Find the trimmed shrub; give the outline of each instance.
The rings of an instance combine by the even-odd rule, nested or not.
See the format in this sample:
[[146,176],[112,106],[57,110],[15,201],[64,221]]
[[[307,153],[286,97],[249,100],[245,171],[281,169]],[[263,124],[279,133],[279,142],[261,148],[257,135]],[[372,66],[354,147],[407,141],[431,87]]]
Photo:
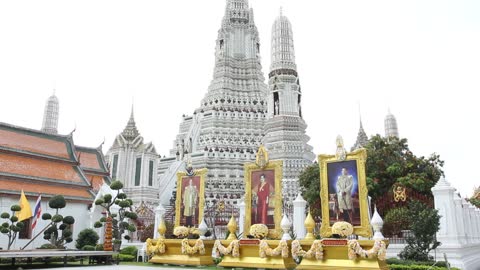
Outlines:
[[63,223],[70,225],[71,225],[75,223],[75,221],[74,217],[71,216],[67,216],[63,218]]
[[137,251],[138,251],[137,247],[133,246],[128,246],[120,250],[120,254],[126,254],[130,255],[135,256],[137,255]]
[[86,251],[95,251],[95,246],[90,245],[86,245],[82,247],[81,250]]
[[66,206],[66,202],[65,198],[61,195],[56,195],[49,200],[48,204],[50,208],[56,209],[60,209],[65,207]]
[[10,210],[16,212],[21,211],[21,207],[18,205],[12,205],[10,209],[12,209]]
[[134,261],[136,256],[135,254],[135,256],[127,254],[118,254],[118,257],[120,261]]
[[103,244],[98,244],[95,246],[95,250],[98,251],[103,251],[104,249],[104,248]]
[[41,245],[38,249],[57,249],[57,247],[51,244],[45,244]]
[[76,245],[75,245],[77,249],[81,249],[85,246],[89,245],[95,247],[99,239],[99,237],[97,233],[92,229],[87,228],[83,230],[79,233],[76,241]]
[[110,188],[113,190],[119,190],[123,188],[123,184],[120,181],[116,180],[118,181],[114,181],[110,184]]

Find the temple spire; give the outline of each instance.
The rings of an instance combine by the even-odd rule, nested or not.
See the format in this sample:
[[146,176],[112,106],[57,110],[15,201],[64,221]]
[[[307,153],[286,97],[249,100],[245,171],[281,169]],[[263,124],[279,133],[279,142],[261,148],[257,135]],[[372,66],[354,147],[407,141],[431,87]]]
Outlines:
[[271,48],[271,62],[270,71],[282,69],[289,69],[296,70],[294,45],[292,27],[290,22],[287,17],[283,15],[283,10],[281,7],[280,10],[279,15],[276,19],[272,27]]
[[124,137],[124,138],[128,140],[132,140],[136,138],[139,134],[134,118],[134,110],[133,103],[131,109],[131,114],[128,122],[127,125],[123,131],[122,134]]
[[357,139],[354,145],[351,149],[351,151],[358,150],[356,149],[364,148],[368,143],[368,137],[365,132],[364,130],[362,120],[360,115],[360,125],[359,130],[357,135]]
[[281,8],[279,14],[272,25],[271,46],[271,62],[269,75],[268,114],[266,123],[264,129],[264,135],[263,142],[270,154],[270,159],[283,160],[283,184],[282,191],[284,200],[288,201],[292,201],[299,192],[298,178],[302,170],[306,167],[310,165],[315,158],[312,148],[308,143],[310,138],[306,133],[307,125],[302,117],[301,104],[302,93],[298,74],[296,69],[294,45],[292,27],[289,20],[284,14]]
[[54,88],[52,96],[49,97],[46,103],[44,111],[44,115],[42,125],[41,131],[46,132],[44,133],[56,134],[58,133],[58,129],[59,107],[59,103],[58,99],[55,94],[55,90]]

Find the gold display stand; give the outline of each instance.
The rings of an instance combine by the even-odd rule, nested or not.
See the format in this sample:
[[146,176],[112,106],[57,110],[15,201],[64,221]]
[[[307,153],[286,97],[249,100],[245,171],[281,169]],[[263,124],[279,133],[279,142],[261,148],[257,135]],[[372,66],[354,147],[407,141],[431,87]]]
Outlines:
[[[211,256],[214,243],[214,240],[203,240],[204,245],[205,249],[205,254],[200,254],[188,255],[182,254],[181,249],[181,245],[182,239],[165,239],[165,253],[161,254],[157,254],[153,255],[149,262],[151,263],[160,264],[183,265],[189,265],[200,266],[215,265]],[[197,240],[193,239],[189,241],[189,245],[193,246]],[[152,240],[152,244],[156,245],[156,240]]]
[[[290,252],[291,241],[288,241],[289,250],[289,254],[288,258],[283,258],[281,255],[272,257],[268,256],[265,258],[259,258],[259,244],[240,244],[240,257],[234,257],[230,255],[225,255],[219,266],[226,267],[252,268],[273,269],[293,269],[296,267],[296,263],[294,262]],[[278,247],[280,240],[267,240],[268,245],[272,248]],[[220,241],[224,247],[228,246],[231,241],[227,240]]]
[[[378,260],[377,258],[367,259],[369,258],[358,258],[354,260],[350,260],[348,257],[348,249],[347,244],[343,246],[323,246],[323,260],[317,260],[314,258],[306,259],[308,258],[303,258],[300,264],[295,269],[331,269],[354,270],[379,269],[385,270],[389,269],[385,261]],[[359,243],[363,249],[367,250],[372,248],[375,241],[371,240],[358,240]],[[309,250],[314,240],[301,240],[300,242],[303,250]],[[385,239],[385,241],[388,246],[388,242]]]

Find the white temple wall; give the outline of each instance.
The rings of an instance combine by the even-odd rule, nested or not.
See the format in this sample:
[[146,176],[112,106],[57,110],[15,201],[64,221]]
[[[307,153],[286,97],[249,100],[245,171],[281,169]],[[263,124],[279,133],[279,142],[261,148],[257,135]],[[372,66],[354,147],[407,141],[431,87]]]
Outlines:
[[[66,216],[73,216],[75,220],[73,226],[72,235],[73,241],[65,246],[68,248],[74,249],[76,240],[78,235],[83,229],[90,228],[90,217],[87,203],[72,202],[68,202],[65,208],[59,210],[59,214]],[[12,205],[19,204],[20,197],[17,199],[9,197],[0,197],[0,213],[6,212],[11,214],[10,208]],[[48,241],[43,239],[43,232],[25,249],[34,249],[40,247],[41,245],[49,243]],[[40,218],[32,234],[33,237],[50,223],[50,220],[45,221]],[[41,201],[42,213],[49,213],[53,216],[55,213],[55,209],[48,208],[48,199],[46,198]],[[19,239],[17,234],[17,239],[12,246],[11,249],[19,249],[26,245],[31,239]],[[6,250],[8,245],[8,238],[5,234],[0,234],[0,247]],[[32,210],[32,215],[34,210],[36,199],[35,200],[28,198],[30,206]],[[0,219],[1,224],[7,221],[4,219]]]

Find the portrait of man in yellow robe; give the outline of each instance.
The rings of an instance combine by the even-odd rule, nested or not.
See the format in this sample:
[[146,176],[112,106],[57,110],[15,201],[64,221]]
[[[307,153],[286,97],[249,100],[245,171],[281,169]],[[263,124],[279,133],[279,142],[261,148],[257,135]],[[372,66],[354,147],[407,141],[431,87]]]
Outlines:
[[189,183],[185,188],[183,192],[183,205],[184,207],[183,214],[185,217],[187,226],[194,226],[194,219],[196,212],[197,205],[198,199],[198,192],[197,187],[193,184],[193,180],[189,178]]

